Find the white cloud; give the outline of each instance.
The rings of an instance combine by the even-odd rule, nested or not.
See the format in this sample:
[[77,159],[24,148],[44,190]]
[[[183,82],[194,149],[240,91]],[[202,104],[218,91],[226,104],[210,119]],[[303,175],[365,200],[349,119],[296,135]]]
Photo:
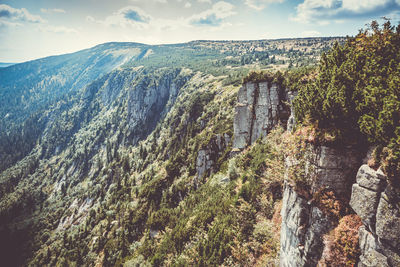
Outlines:
[[182,17],[175,19],[157,19],[155,18],[150,21],[149,26],[157,30],[162,31],[169,31],[188,29],[195,27],[200,26],[205,30],[209,31],[213,31],[218,30],[224,27],[230,26],[231,24],[226,22],[225,19],[235,14],[234,7],[232,4],[222,1],[221,1],[214,4],[211,8],[204,11],[198,14],[193,15],[186,18]]
[[113,13],[113,14],[105,18],[105,20],[96,20],[91,16],[87,16],[86,19],[87,21],[99,23],[108,26],[122,26],[120,27],[135,26],[141,28],[145,27],[148,24],[154,19],[141,9],[137,7],[131,6],[126,6]]
[[59,33],[69,33],[67,34],[75,33],[73,34],[78,33],[78,31],[72,28],[70,28],[63,26],[59,26],[45,25],[41,25],[40,27],[39,25],[39,30],[44,32]]
[[[136,3],[145,4],[149,2],[150,0],[129,0],[132,2]],[[160,3],[164,4],[168,3],[168,0],[151,0],[152,1],[158,3]]]
[[41,23],[47,22],[44,19],[37,15],[34,15],[28,12],[28,10],[24,8],[18,9],[12,7],[4,4],[0,4],[0,19],[3,23],[7,23],[8,21],[8,25],[17,24],[20,22]]
[[[30,23],[34,23],[38,25],[36,29],[42,32],[59,33],[77,33],[78,31],[72,28],[67,27],[63,26],[59,26],[49,25],[46,20],[45,20],[38,15],[34,15],[30,13],[27,9],[23,8],[19,9],[8,6],[3,4],[4,5],[0,5],[0,27],[5,26],[11,27],[22,26],[27,22]],[[65,11],[60,9],[40,9],[44,13],[65,13]]]
[[369,17],[376,18],[390,13],[395,8],[400,8],[400,0],[303,0],[305,1],[296,7],[297,15],[291,19],[293,20],[306,23],[311,22],[316,22],[320,24],[324,24],[329,23],[330,20],[340,20],[357,17]]
[[333,0],[326,0],[328,1],[320,0],[305,0],[304,2],[300,4],[296,7],[297,11],[297,15],[293,20],[301,22],[308,22],[320,12],[323,10],[328,10],[332,8],[333,4]]
[[66,13],[66,11],[65,10],[56,8],[52,9],[51,9],[42,8],[40,9],[42,13],[47,13],[49,14],[54,13]]
[[245,0],[245,4],[252,8],[257,10],[261,10],[265,8],[268,5],[274,3],[281,3],[285,1],[283,0]]
[[[104,19],[99,20],[91,16],[86,16],[86,21],[100,24],[106,26],[114,26],[122,28],[133,26],[138,30],[145,30],[149,32],[155,32],[161,34],[165,34],[166,31],[172,32],[191,31],[193,27],[198,27],[204,30],[211,31],[219,30],[224,27],[232,25],[225,20],[236,13],[234,10],[235,6],[227,2],[219,1],[203,12],[186,17],[180,17],[172,19],[160,18],[153,17],[136,7],[129,6],[121,9],[115,12]],[[181,3],[187,8],[191,7],[191,3],[189,1]]]
[[232,4],[222,1],[219,2],[215,3],[212,7],[212,8],[200,13],[200,14],[193,15],[193,16],[189,18],[189,24],[197,26],[219,26],[223,23],[223,19],[224,19],[237,13],[233,11],[234,7]]
[[86,21],[91,22],[96,22],[95,18],[89,15],[86,17]]
[[392,1],[390,0],[342,0],[342,5],[343,9],[344,9],[356,12],[363,12],[373,10],[379,7],[385,6],[386,5]]
[[203,3],[210,3],[210,5],[212,1],[210,0],[197,0],[198,2]]

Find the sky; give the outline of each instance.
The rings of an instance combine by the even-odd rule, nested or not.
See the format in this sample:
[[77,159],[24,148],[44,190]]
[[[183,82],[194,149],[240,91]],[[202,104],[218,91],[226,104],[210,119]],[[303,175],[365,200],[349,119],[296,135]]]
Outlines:
[[0,62],[22,62],[48,56],[73,52],[107,42],[135,42],[151,44],[179,43],[194,40],[251,40],[287,38],[354,35],[362,28],[373,20],[379,20],[384,16],[391,19],[395,25],[400,21],[400,0],[233,0],[69,0],[0,0]]

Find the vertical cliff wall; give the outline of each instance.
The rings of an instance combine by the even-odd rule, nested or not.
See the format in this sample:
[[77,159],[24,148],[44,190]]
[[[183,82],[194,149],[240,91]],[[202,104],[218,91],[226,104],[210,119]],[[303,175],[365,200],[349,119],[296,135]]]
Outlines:
[[233,148],[242,149],[256,141],[259,137],[264,136],[276,125],[280,122],[286,124],[290,114],[290,110],[285,103],[289,98],[289,91],[275,83],[271,84],[267,82],[261,82],[257,83],[251,82],[246,82],[240,89],[238,93],[238,103],[235,110],[234,127],[234,135]]
[[214,173],[215,169],[218,159],[229,145],[231,141],[231,137],[226,133],[222,135],[218,134],[212,137],[210,141],[206,147],[200,149],[197,156],[196,163],[196,174],[195,178],[194,183],[197,188],[199,180],[205,176],[208,176],[213,173]]
[[[297,187],[288,176],[289,171],[285,176],[283,195],[280,259],[280,266],[287,267],[314,266],[324,266],[324,258],[330,249],[326,238],[339,224],[339,216],[331,216],[335,211],[328,208],[322,204],[319,198],[322,192],[329,192],[342,203],[346,214],[356,213],[361,219],[364,225],[358,229],[361,255],[358,261],[357,266],[400,266],[400,202],[399,193],[391,186],[387,184],[385,176],[380,170],[376,171],[365,165],[361,165],[366,153],[365,149],[358,147],[344,147],[316,145],[309,144],[306,154],[306,165],[309,188],[305,190]],[[240,89],[238,95],[238,103],[235,109],[233,149],[241,150],[252,144],[259,138],[268,134],[271,129],[280,123],[287,123],[287,130],[292,131],[295,125],[295,119],[293,107],[288,107],[285,103],[291,103],[295,94],[275,84],[270,85],[266,82],[247,82]],[[199,154],[197,165],[197,173],[201,174],[212,169],[212,157],[207,157],[208,153]]]
[[337,220],[331,217],[319,204],[316,195],[322,190],[330,190],[345,201],[349,199],[349,204],[353,211],[361,218],[363,225],[359,229],[359,245],[361,253],[358,263],[359,267],[374,266],[400,266],[400,202],[398,190],[387,184],[385,175],[379,170],[373,170],[367,165],[361,165],[362,153],[352,148],[337,149],[321,146],[315,146],[310,152],[310,165],[314,166],[311,183],[311,194],[307,196],[296,191],[296,187],[289,182],[285,180],[283,199],[281,237],[280,266],[288,267],[309,266],[317,266],[321,261],[321,257],[326,245],[323,237],[331,232],[337,225]]
[[283,204],[281,212],[282,217],[281,236],[280,265],[285,267],[316,266],[321,257],[324,247],[323,236],[333,229],[338,223],[331,219],[330,214],[321,208],[313,197],[314,195],[323,190],[329,190],[344,198],[349,197],[350,193],[346,186],[355,180],[353,177],[361,161],[361,155],[357,150],[350,148],[337,149],[324,146],[310,146],[308,159],[308,163],[312,170],[310,174],[311,194],[298,193],[295,186],[289,180],[285,181],[283,198]]
[[361,256],[358,266],[362,267],[371,266],[400,266],[400,201],[398,191],[392,186],[387,184],[385,175],[379,170],[375,170],[366,165],[362,165],[358,171],[356,183],[353,184],[350,204],[353,209],[360,217],[364,225],[359,230],[359,240],[361,252]]

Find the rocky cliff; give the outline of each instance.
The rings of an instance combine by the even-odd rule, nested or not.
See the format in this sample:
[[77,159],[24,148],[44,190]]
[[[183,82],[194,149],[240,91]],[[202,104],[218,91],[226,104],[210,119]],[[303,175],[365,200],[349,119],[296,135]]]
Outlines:
[[360,217],[364,225],[359,230],[359,241],[361,252],[361,256],[358,266],[400,266],[400,210],[398,194],[393,186],[387,184],[387,179],[380,169],[375,170],[366,165],[362,165],[358,171],[356,183],[353,184],[350,204],[353,209]]
[[196,176],[194,181],[196,188],[199,180],[200,179],[205,176],[208,176],[214,172],[218,159],[229,145],[231,141],[231,137],[227,134],[222,135],[218,134],[211,139],[209,143],[206,147],[199,150],[196,161]]
[[302,191],[297,192],[295,186],[288,181],[285,182],[283,199],[281,237],[280,266],[316,266],[324,261],[324,251],[330,251],[324,237],[330,233],[338,224],[337,219],[318,200],[319,192],[326,190],[333,192],[335,196],[339,196],[345,204],[349,201],[352,211],[348,209],[347,213],[355,212],[361,219],[363,224],[358,230],[359,244],[361,255],[358,261],[358,266],[400,266],[399,246],[400,214],[398,194],[393,187],[387,184],[385,176],[380,170],[376,171],[364,164],[358,169],[361,164],[363,154],[353,148],[340,149],[318,146],[311,151],[310,165],[314,166],[311,183],[311,195],[304,195]]
[[277,84],[273,83],[271,84],[266,81],[264,82],[247,82],[241,87],[238,93],[238,102],[235,109],[234,130],[234,137],[233,148],[242,149],[256,141],[259,137],[264,136],[276,125],[281,121],[284,125],[289,117],[290,111],[285,102],[289,100],[289,91]]
[[308,157],[309,163],[312,167],[312,173],[309,173],[311,189],[311,194],[304,194],[296,191],[296,186],[287,180],[284,185],[283,204],[281,212],[282,217],[281,238],[280,265],[285,267],[300,266],[316,266],[321,257],[324,247],[323,236],[333,229],[337,223],[331,217],[330,212],[323,208],[320,204],[316,196],[320,193],[327,190],[343,198],[350,196],[346,187],[352,179],[361,161],[361,155],[355,150],[351,148],[336,149],[324,146],[312,146],[309,151],[311,157]]
[[[364,164],[367,158],[365,149],[361,147],[343,147],[308,144],[305,157],[307,162],[302,168],[306,168],[307,184],[306,188],[297,186],[289,176],[289,171],[285,176],[283,194],[280,259],[280,266],[287,267],[331,265],[326,258],[332,252],[328,240],[338,225],[341,217],[355,213],[360,217],[363,224],[358,230],[359,248],[351,248],[355,251],[361,251],[361,255],[356,261],[359,266],[400,266],[399,248],[400,214],[398,195],[393,187],[387,184],[385,175],[380,170],[376,171]],[[287,123],[287,130],[292,131],[295,125],[294,106],[287,107],[286,102],[291,103],[296,94],[277,85],[266,82],[250,82],[243,84],[238,93],[238,102],[235,108],[233,148],[237,150],[241,150],[252,144],[259,138],[267,135],[278,123]],[[197,162],[197,173],[199,178],[205,173],[212,172],[216,156],[211,151],[221,151],[219,139],[211,142],[207,148],[199,151]],[[288,169],[291,161],[287,161]]]

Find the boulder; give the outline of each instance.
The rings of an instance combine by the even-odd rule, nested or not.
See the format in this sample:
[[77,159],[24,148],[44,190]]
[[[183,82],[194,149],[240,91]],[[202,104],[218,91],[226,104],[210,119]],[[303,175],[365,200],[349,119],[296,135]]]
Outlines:
[[362,254],[366,254],[368,251],[377,249],[378,246],[377,241],[373,235],[367,230],[365,226],[361,226],[359,229],[359,244]]
[[377,192],[382,192],[386,184],[386,177],[380,170],[376,171],[368,166],[369,165],[365,164],[360,167],[357,174],[356,179],[358,185],[367,189]]
[[351,196],[350,205],[352,208],[362,220],[363,223],[369,227],[373,232],[375,227],[375,221],[376,211],[378,206],[380,193],[362,187],[358,184],[353,184],[352,188],[352,192]]
[[388,261],[386,256],[380,253],[375,250],[371,250],[364,255],[360,257],[360,263],[359,261],[358,267],[389,267]]
[[392,203],[387,197],[386,193],[382,193],[379,203],[376,216],[376,233],[378,237],[384,240],[392,246],[398,248],[400,244],[400,216],[399,203]]

